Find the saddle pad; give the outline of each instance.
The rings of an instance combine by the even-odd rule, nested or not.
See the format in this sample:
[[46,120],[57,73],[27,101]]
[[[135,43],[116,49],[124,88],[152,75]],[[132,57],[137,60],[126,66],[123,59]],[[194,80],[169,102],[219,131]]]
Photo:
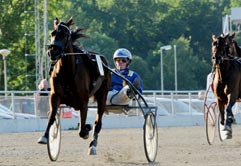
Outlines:
[[101,76],[104,76],[104,72],[101,58],[100,59],[100,55],[96,55],[96,59],[99,71],[99,72]]

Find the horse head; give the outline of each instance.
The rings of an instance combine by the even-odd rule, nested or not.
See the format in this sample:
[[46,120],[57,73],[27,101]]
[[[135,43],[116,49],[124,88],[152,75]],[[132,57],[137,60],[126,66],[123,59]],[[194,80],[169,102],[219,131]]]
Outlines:
[[227,56],[228,52],[228,48],[227,41],[229,38],[229,34],[225,36],[222,35],[218,36],[213,35],[212,38],[212,59],[213,67],[222,63],[224,58]]
[[70,30],[70,26],[72,23],[73,19],[71,17],[65,24],[64,22],[60,22],[58,18],[57,17],[54,21],[54,28],[51,33],[51,38],[50,40],[51,42],[49,46],[48,54],[50,57],[51,61],[55,61],[54,62],[61,58],[69,45],[69,44],[71,40],[71,35],[72,31]]

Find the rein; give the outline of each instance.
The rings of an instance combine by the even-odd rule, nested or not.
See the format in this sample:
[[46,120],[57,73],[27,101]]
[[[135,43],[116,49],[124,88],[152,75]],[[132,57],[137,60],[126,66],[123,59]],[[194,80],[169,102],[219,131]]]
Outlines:
[[229,58],[222,58],[222,60],[231,61],[235,60],[239,62],[240,64],[241,58],[241,57],[234,57],[233,59]]
[[[98,66],[100,70],[100,59],[98,54],[94,52],[88,51],[85,50],[80,53],[65,53],[66,49],[69,45],[69,43],[71,39],[72,32],[70,28],[67,25],[60,23],[55,26],[55,28],[56,34],[52,35],[55,36],[55,39],[50,43],[49,48],[54,47],[54,46],[58,48],[54,51],[53,49],[51,53],[51,49],[48,53],[49,54],[51,58],[50,59],[50,66],[49,74],[51,74],[51,73],[55,67],[59,60],[66,56],[73,55],[86,55],[88,56],[90,60],[94,61],[91,57],[92,54],[96,56],[96,61],[98,65]],[[63,41],[59,39],[56,40],[56,36],[61,35],[61,31],[67,35],[65,39],[65,41]],[[65,31],[64,32],[61,30],[65,29]],[[63,29],[60,28],[62,27]]]
[[59,60],[64,57],[68,55],[80,55],[89,54],[87,53],[62,53],[60,54],[59,54],[58,58],[55,60],[50,60],[51,66],[55,66],[57,64],[58,60]]
[[61,48],[61,53],[58,55],[56,60],[51,60],[51,64],[56,64],[58,60],[65,56],[64,50],[67,46],[68,41],[70,41],[72,32],[71,31],[68,26],[65,25],[61,23],[60,22],[57,26],[56,31],[58,33],[60,32],[59,28],[60,26],[65,28],[66,30],[67,28],[68,33],[68,37],[66,43],[64,44],[57,40],[58,41],[54,40],[54,42],[51,42],[49,46],[49,47],[54,46],[59,46],[57,47]]
[[49,73],[51,73],[52,70],[51,69],[54,68],[55,64],[56,65],[58,61],[59,60],[64,57],[70,55],[88,55],[93,54],[98,55],[94,52],[88,51],[84,50],[86,51],[83,51],[83,53],[64,53],[64,52],[60,54],[56,60],[51,60],[50,63],[51,66],[50,71]]
[[[241,57],[234,57],[233,59],[229,58],[222,58],[222,61],[234,61],[234,60],[238,62],[240,65],[241,63]],[[219,64],[217,64],[216,67],[218,73],[219,79],[222,83],[222,77]]]

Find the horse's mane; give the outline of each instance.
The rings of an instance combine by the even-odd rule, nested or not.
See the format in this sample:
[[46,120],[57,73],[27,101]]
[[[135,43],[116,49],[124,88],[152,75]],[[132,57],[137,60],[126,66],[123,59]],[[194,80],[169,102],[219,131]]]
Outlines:
[[[81,43],[77,43],[78,39],[84,38],[88,38],[88,36],[84,34],[84,31],[87,29],[81,28],[77,28],[71,31],[71,39],[73,44],[72,46],[75,53],[82,53],[84,52],[82,47]],[[89,51],[87,51],[91,54],[89,55],[86,54],[88,56],[82,56],[83,60],[90,65],[92,61],[90,59],[94,58],[90,56],[92,53],[93,55],[97,53],[95,52]]]
[[73,42],[73,43],[79,39],[82,38],[86,38],[87,37],[83,32],[86,30],[83,28],[77,28],[73,30],[72,29],[71,38]]
[[234,45],[235,45],[238,56],[241,57],[241,49],[238,44],[236,40],[233,40]]

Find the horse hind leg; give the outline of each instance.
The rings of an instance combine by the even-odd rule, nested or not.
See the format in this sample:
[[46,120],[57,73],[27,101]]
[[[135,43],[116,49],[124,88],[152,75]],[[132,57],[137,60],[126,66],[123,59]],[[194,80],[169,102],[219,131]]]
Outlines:
[[[106,94],[104,93],[98,93],[96,96],[98,107],[98,111],[96,117],[94,129],[92,141],[90,142],[88,154],[91,155],[96,155],[96,150],[98,139],[99,132],[101,131],[102,125],[102,120],[103,114],[105,110],[107,94],[105,95],[102,94]],[[108,93],[108,90],[106,90],[107,91]]]
[[236,122],[235,121],[232,111],[232,108],[236,101],[237,100],[234,100],[230,97],[226,110],[226,121],[224,130],[227,131],[227,139],[231,139],[232,137],[232,124]]
[[231,105],[230,103],[227,107],[226,112],[226,120],[225,129],[229,131],[232,131],[231,127],[232,123],[235,123],[235,120],[232,112],[232,108],[233,104]]
[[100,122],[100,126],[98,126],[96,125],[93,133],[93,137],[91,142],[90,143],[88,153],[90,155],[96,155],[97,153],[96,146],[97,148],[98,136],[99,132],[101,128],[101,124]]

